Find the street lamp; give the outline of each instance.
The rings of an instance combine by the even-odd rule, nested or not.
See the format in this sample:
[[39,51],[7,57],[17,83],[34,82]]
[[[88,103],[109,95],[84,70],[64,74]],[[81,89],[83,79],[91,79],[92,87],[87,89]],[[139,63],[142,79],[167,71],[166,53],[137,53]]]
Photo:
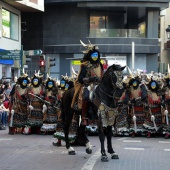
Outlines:
[[167,38],[170,39],[170,26],[169,24],[167,29],[166,27]]

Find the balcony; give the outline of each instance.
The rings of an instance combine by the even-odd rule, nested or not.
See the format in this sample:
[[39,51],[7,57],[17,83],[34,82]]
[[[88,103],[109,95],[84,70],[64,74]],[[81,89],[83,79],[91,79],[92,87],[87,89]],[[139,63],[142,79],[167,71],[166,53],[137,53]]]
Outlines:
[[145,33],[146,32],[142,33],[137,29],[90,29],[90,32],[89,37],[92,38],[104,38],[119,37],[123,37],[136,38],[140,37],[138,38],[146,38]]

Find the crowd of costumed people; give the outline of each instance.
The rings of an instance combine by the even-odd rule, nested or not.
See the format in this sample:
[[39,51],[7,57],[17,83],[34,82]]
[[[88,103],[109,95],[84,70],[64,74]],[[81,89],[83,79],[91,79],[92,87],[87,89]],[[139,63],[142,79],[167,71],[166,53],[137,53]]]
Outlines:
[[[36,133],[39,134],[45,134],[48,132],[54,133],[54,137],[61,139],[63,138],[58,137],[56,131],[63,131],[62,122],[62,117],[60,107],[62,96],[65,91],[73,87],[77,75],[74,71],[74,75],[70,77],[66,76],[62,76],[60,82],[56,79],[51,77],[47,74],[45,81],[39,71],[34,74],[31,78],[23,71],[23,73],[20,77],[16,78],[14,83],[7,81],[1,81],[0,94],[1,105],[0,106],[0,129],[3,130],[9,127],[9,134],[17,134],[15,133],[28,134]],[[124,91],[117,103],[117,108],[119,113],[115,120],[115,124],[113,127],[113,134],[116,136],[129,136],[133,137],[138,136],[143,136],[148,138],[153,137],[161,136],[168,139],[170,135],[170,131],[169,120],[170,116],[169,112],[170,108],[170,69],[168,64],[167,72],[166,74],[150,72],[152,73],[145,73],[139,70],[132,72],[127,65],[127,74],[124,75],[123,84],[124,82]],[[91,118],[86,118],[90,116],[83,115],[83,121],[86,126],[87,134],[97,134],[96,118],[92,116],[93,112],[89,107],[86,114],[90,114]]]

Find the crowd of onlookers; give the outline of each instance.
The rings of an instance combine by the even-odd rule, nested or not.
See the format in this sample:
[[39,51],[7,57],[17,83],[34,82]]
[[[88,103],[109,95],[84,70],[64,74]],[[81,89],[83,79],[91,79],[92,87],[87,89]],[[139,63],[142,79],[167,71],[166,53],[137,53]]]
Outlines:
[[10,80],[2,79],[0,81],[0,130],[5,130],[7,128],[8,124],[9,106],[10,96],[11,88],[11,84]]

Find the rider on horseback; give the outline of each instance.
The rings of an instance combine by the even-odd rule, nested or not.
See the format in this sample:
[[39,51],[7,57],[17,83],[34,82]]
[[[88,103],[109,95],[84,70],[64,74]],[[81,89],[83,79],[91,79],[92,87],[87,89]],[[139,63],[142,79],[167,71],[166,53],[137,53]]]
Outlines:
[[89,97],[89,91],[96,87],[95,86],[96,82],[100,81],[100,80],[103,75],[103,67],[100,61],[100,53],[97,46],[91,44],[91,43],[87,45],[85,44],[80,40],[81,44],[88,50],[84,51],[83,50],[84,55],[80,68],[80,70],[77,78],[74,84],[75,90],[75,91],[72,102],[71,107],[77,109],[82,109],[82,124],[85,125],[87,124],[87,116],[86,114],[88,109]]

